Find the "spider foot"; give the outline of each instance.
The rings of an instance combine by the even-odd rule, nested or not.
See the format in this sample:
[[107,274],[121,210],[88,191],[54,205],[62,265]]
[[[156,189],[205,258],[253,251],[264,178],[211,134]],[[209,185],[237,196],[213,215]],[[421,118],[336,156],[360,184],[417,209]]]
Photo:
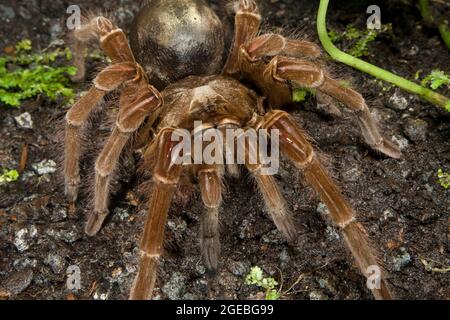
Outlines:
[[74,203],[77,201],[78,197],[78,183],[74,184],[69,184],[68,182],[65,187],[65,194],[67,199],[70,203]]
[[253,0],[241,0],[238,5],[238,10],[244,12],[254,13],[258,14],[258,7],[255,1]]
[[380,152],[385,155],[394,159],[398,159],[402,158],[403,155],[399,148],[396,144],[385,138],[381,138],[383,139],[378,143],[372,146],[372,148]]
[[107,210],[106,212],[92,212],[89,217],[85,227],[85,233],[89,236],[95,236],[100,230],[102,226],[104,221],[106,218],[108,214]]

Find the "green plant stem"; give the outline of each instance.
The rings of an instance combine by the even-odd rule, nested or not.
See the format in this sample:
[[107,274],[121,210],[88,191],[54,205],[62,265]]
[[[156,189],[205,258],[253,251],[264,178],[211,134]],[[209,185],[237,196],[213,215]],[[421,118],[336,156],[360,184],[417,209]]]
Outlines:
[[317,25],[319,37],[322,44],[327,53],[335,60],[348,65],[363,72],[367,73],[377,78],[395,85],[411,93],[416,94],[428,101],[445,109],[450,113],[450,99],[433,91],[383,69],[364,61],[354,57],[342,51],[335,46],[330,39],[327,31],[326,20],[329,3],[329,0],[321,0],[320,3],[317,21]]
[[427,24],[432,24],[434,21],[429,4],[428,0],[419,0],[419,4],[422,16],[422,17]]
[[[431,12],[430,6],[428,0],[419,0],[419,4],[422,17],[426,24],[430,25],[434,24],[435,20]],[[444,22],[443,22],[439,24],[438,28],[442,38],[448,50],[449,49],[450,51],[450,30],[448,25]]]
[[449,26],[445,23],[441,23],[439,26],[439,30],[442,38],[445,44],[449,51],[450,49],[450,31]]

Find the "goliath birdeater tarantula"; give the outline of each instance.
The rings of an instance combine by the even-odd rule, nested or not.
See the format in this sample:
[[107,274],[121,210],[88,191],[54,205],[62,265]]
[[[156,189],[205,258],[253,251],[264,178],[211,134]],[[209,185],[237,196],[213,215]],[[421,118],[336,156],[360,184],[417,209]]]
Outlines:
[[[400,158],[401,154],[397,147],[382,135],[365,101],[361,95],[331,78],[315,60],[322,54],[315,44],[305,41],[289,39],[277,34],[259,34],[261,19],[257,5],[253,0],[232,1],[229,6],[235,13],[235,34],[226,63],[222,66],[226,40],[223,24],[214,11],[202,0],[149,0],[141,9],[133,23],[130,35],[130,46],[123,31],[105,17],[97,17],[74,31],[79,52],[90,38],[97,37],[103,50],[112,62],[97,75],[90,90],[74,104],[66,115],[65,169],[65,192],[70,201],[76,202],[80,182],[79,163],[82,152],[80,136],[94,109],[108,93],[115,91],[120,94],[119,110],[112,132],[95,163],[95,206],[87,221],[86,232],[90,237],[98,233],[107,215],[111,178],[118,165],[119,159],[128,141],[134,141],[134,148],[144,149],[144,163],[153,173],[154,184],[141,246],[140,267],[130,294],[131,299],[151,299],[163,242],[165,225],[172,197],[182,174],[187,171],[195,177],[199,184],[206,212],[201,220],[202,253],[207,267],[212,270],[217,268],[220,248],[219,235],[219,209],[222,197],[222,180],[226,169],[221,165],[200,165],[184,166],[174,163],[171,155],[176,145],[171,136],[178,127],[194,132],[194,121],[202,121],[204,130],[215,128],[222,130],[229,128],[279,129],[280,149],[303,173],[305,180],[312,186],[329,209],[332,220],[338,226],[362,273],[368,277],[368,267],[379,263],[362,224],[357,222],[355,213],[321,163],[306,135],[289,114],[279,109],[292,103],[293,89],[308,88],[340,101],[353,111],[361,128],[362,134],[370,147],[390,157]],[[264,164],[247,163],[247,168],[255,179],[274,223],[287,240],[292,241],[295,236],[295,227],[285,207],[284,200],[273,176],[260,174]],[[380,286],[372,290],[376,299],[392,298],[383,273]],[[256,146],[246,145],[246,153]],[[230,167],[226,170],[232,173],[236,168]]]

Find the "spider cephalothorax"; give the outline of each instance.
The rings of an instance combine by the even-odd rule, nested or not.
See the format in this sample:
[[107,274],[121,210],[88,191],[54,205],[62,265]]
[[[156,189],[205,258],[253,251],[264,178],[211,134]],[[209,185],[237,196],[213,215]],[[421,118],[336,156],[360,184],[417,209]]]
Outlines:
[[[140,267],[130,294],[132,299],[144,299],[152,296],[164,235],[164,229],[172,198],[182,175],[193,177],[192,182],[199,183],[205,210],[201,223],[202,254],[208,269],[217,270],[220,250],[219,231],[219,211],[222,200],[222,181],[226,173],[236,174],[236,166],[226,166],[221,163],[179,163],[176,149],[178,142],[172,138],[176,129],[185,129],[192,135],[212,128],[222,131],[229,129],[247,129],[261,132],[278,131],[280,149],[304,174],[305,180],[312,186],[329,209],[331,219],[342,231],[345,241],[362,273],[367,277],[371,266],[377,266],[378,260],[362,225],[357,222],[355,213],[321,163],[306,135],[289,114],[279,109],[292,102],[292,90],[297,87],[309,88],[344,103],[355,115],[367,144],[374,149],[390,157],[399,158],[401,154],[397,147],[382,136],[363,97],[352,89],[342,86],[314,61],[320,57],[319,47],[307,41],[287,39],[277,34],[258,35],[261,19],[256,3],[252,0],[234,1],[230,7],[235,10],[235,36],[227,61],[222,68],[223,38],[220,21],[211,9],[201,0],[151,0],[142,10],[135,20],[132,32],[133,46],[131,50],[124,32],[106,18],[98,17],[75,31],[78,46],[93,35],[97,36],[105,52],[113,62],[97,75],[90,90],[68,112],[66,118],[65,171],[66,194],[71,201],[76,201],[80,181],[79,164],[82,154],[81,137],[84,128],[95,108],[107,93],[116,92],[120,96],[118,113],[112,132],[95,164],[95,189],[94,206],[86,225],[86,233],[92,236],[98,233],[108,213],[108,208],[111,179],[118,165],[119,159],[129,141],[135,141],[135,147],[144,149],[144,167],[152,173],[154,184],[142,241]],[[266,204],[267,210],[278,229],[289,242],[296,238],[296,230],[282,195],[273,176],[264,174],[265,164],[261,160],[255,144],[237,138],[229,143],[238,146],[248,155],[257,153],[256,162],[251,162],[247,156],[243,163],[254,178]],[[376,298],[392,298],[383,272],[378,285],[370,289]],[[199,121],[201,125],[194,128],[194,123]],[[227,147],[224,142],[223,147],[225,155]]]

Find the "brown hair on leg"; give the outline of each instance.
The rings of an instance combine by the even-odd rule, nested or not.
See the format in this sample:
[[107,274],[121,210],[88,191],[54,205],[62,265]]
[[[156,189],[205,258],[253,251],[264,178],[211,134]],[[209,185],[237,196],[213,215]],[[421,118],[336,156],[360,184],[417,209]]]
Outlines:
[[343,233],[347,244],[364,276],[368,277],[368,268],[372,266],[378,267],[382,272],[380,282],[380,288],[371,289],[376,299],[391,299],[392,297],[387,285],[385,273],[379,265],[376,252],[370,244],[368,238],[367,234],[362,225],[356,221],[356,215],[349,204],[342,195],[340,190],[323,167],[318,160],[313,148],[306,138],[302,131],[291,117],[287,113],[280,111],[274,111],[266,114],[263,128],[270,130],[275,129],[279,130],[280,134],[280,145],[281,151],[285,153],[297,167],[303,170],[306,179],[312,186],[329,209],[331,217],[334,223],[340,227]]
[[140,300],[151,299],[156,277],[159,260],[161,254],[166,223],[171,201],[180,177],[182,170],[181,165],[176,165],[172,163],[172,153],[176,143],[170,140],[175,129],[171,128],[166,128],[161,130],[157,138],[158,143],[157,154],[158,154],[153,173],[153,178],[155,183],[149,207],[147,218],[141,243],[141,258],[139,270],[132,287],[130,295],[130,300]]

